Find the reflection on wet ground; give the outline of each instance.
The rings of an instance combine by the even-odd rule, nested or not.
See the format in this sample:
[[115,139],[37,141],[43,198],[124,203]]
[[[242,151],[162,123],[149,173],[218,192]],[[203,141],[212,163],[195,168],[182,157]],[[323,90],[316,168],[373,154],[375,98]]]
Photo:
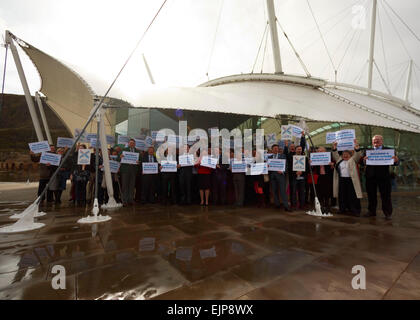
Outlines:
[[[59,207],[52,206],[42,209],[48,216],[39,219],[48,225],[37,231],[13,235],[0,235],[0,299],[414,299],[420,299],[420,199],[415,195],[394,195],[395,214],[392,221],[386,221],[380,213],[376,218],[357,218],[337,215],[326,219],[310,217],[301,212],[286,213],[275,209],[219,207],[139,205],[110,212],[112,221],[94,226],[77,224],[78,219],[87,214],[87,210],[71,207],[64,203]],[[0,195],[0,226],[10,224],[9,215],[23,210],[29,203],[28,198],[9,200],[6,192]],[[351,268],[360,264],[366,268],[366,290],[354,290],[351,285],[353,276]],[[52,267],[60,264],[66,269],[66,290],[53,290],[51,283],[54,276]]]

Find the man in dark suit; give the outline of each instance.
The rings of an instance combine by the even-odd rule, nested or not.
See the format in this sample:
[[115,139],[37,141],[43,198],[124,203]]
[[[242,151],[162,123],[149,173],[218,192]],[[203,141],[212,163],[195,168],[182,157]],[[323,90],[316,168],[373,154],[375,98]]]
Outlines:
[[[142,180],[142,202],[143,204],[148,201],[151,203],[155,203],[156,199],[156,194],[158,182],[158,174],[146,174],[145,175],[143,171]],[[154,154],[154,147],[149,147],[147,152],[142,159],[142,163],[156,163],[158,162]]]
[[[365,176],[366,174],[366,189],[368,196],[368,213],[363,216],[368,217],[376,216],[377,200],[377,189],[380,193],[382,202],[382,210],[385,216],[385,219],[390,220],[392,213],[391,188],[391,177],[389,169],[389,165],[379,165],[375,166],[371,165],[366,165]],[[380,135],[375,135],[372,139],[373,150],[388,149],[383,146],[383,137]],[[394,166],[399,164],[398,157],[394,155]],[[366,155],[364,158],[365,164],[368,157]]]
[[282,151],[276,143],[272,147],[272,154],[268,159],[282,159],[286,160],[286,166],[285,171],[269,171],[270,176],[270,180],[275,204],[276,208],[280,208],[279,191],[281,196],[284,208],[287,211],[292,211],[290,208],[286,191],[286,173],[288,168],[287,159],[286,155],[278,151]]
[[[132,164],[128,164],[122,163],[120,167],[120,170],[122,182],[122,201],[124,206],[130,205],[134,205],[134,191],[136,180],[136,176],[139,169],[139,160],[136,165]],[[135,147],[135,139],[130,139],[128,146],[122,150],[127,152],[140,153]],[[124,157],[121,152],[120,159]]]
[[[182,166],[178,164],[179,189],[180,193],[180,203],[190,205],[192,202],[192,198],[191,193],[192,189],[193,167],[193,165],[189,166],[186,166],[182,167]],[[186,154],[188,154],[190,148],[187,144],[185,147]]]
[[[177,172],[161,172],[162,195],[162,204],[165,205],[172,204],[176,204],[176,182]],[[177,161],[176,154],[174,147],[169,147],[165,154],[167,161]],[[160,170],[163,168],[160,166]]]

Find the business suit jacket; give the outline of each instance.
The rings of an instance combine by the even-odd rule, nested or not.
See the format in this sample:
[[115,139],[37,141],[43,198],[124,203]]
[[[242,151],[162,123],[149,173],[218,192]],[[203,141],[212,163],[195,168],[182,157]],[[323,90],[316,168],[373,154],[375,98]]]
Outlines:
[[[135,165],[122,163],[120,167],[120,173],[131,173],[135,175],[138,171],[139,169],[139,165]],[[134,147],[134,151],[131,151],[139,154],[139,163],[140,161],[140,151],[139,151],[135,148]],[[125,148],[121,150],[123,151],[130,152],[131,152],[130,148],[128,147]],[[122,152],[121,153],[118,158],[118,161],[121,161],[121,158]]]
[[[366,165],[365,174],[367,179],[373,178],[390,179],[390,174],[389,165],[380,165],[378,166]],[[390,149],[391,148],[382,147],[382,150]],[[394,166],[395,166],[399,165],[399,161],[393,165]],[[375,150],[373,149],[367,149],[370,150]]]

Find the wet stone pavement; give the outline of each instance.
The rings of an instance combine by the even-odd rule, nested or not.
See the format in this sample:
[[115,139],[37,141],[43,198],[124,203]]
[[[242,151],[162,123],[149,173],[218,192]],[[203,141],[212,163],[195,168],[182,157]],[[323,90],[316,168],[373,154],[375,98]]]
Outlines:
[[[377,218],[358,218],[336,215],[330,218],[315,218],[300,212],[287,213],[273,208],[246,207],[242,208],[220,207],[140,205],[109,212],[113,220],[97,225],[78,225],[77,220],[88,213],[87,209],[69,207],[66,199],[60,207],[53,206],[40,208],[48,214],[39,220],[47,226],[34,232],[0,236],[0,299],[420,299],[420,198],[415,194],[393,194],[395,210],[393,220],[387,222],[379,211]],[[26,208],[31,198],[28,194],[21,194],[27,201],[21,201],[15,190],[12,196],[6,192],[0,192],[0,226],[10,224],[9,216]],[[366,271],[366,290],[353,290],[351,283],[354,276],[351,272],[354,265],[363,265]],[[52,289],[53,265],[62,265],[66,272],[66,290]]]

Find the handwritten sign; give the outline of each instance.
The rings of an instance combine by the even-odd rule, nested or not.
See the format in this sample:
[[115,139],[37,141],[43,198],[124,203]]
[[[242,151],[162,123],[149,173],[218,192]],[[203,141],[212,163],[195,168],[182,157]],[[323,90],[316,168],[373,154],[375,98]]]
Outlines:
[[305,160],[305,156],[301,156],[295,155],[293,157],[293,171],[305,171],[305,166],[306,162]]
[[57,140],[57,147],[66,147],[71,148],[73,146],[74,140],[73,138],[58,137]]
[[318,152],[314,153],[311,153],[310,156],[311,162],[311,166],[313,166],[328,165],[331,161],[331,153],[329,152]]
[[91,161],[91,150],[89,149],[79,149],[78,152],[78,165],[89,165]]
[[349,150],[353,150],[354,148],[354,139],[346,139],[344,140],[338,140],[337,143],[337,150],[340,151]]
[[329,132],[327,133],[326,134],[326,144],[331,144],[337,140],[336,137],[336,132]]
[[121,144],[127,146],[129,142],[130,138],[131,137],[125,136],[120,135],[119,137],[118,135],[118,144]]
[[50,151],[50,146],[48,142],[49,141],[40,141],[42,142],[38,142],[30,143],[28,144],[31,151],[36,154],[44,152]]
[[268,171],[276,171],[274,172],[280,171],[284,172],[286,169],[286,159],[268,159]]
[[234,173],[245,173],[247,170],[247,165],[246,163],[241,161],[233,160],[231,164],[231,172]]
[[177,162],[175,161],[168,161],[164,160],[162,161],[161,162],[161,172],[177,172]]
[[54,166],[59,166],[60,164],[61,159],[61,155],[47,152],[43,152],[40,159],[40,163],[53,165]]
[[114,160],[110,160],[109,162],[110,168],[110,172],[113,173],[118,173],[118,172],[120,168],[120,164],[119,162]]
[[129,164],[134,165],[136,165],[139,158],[139,153],[135,152],[133,152],[123,151],[122,154],[123,156],[121,160],[121,163]]
[[394,160],[395,159],[391,158],[395,156],[395,150],[393,149],[383,149],[381,150],[368,150],[367,149],[366,154],[368,158],[366,161],[366,165],[392,165],[394,164]]
[[291,140],[293,136],[292,133],[292,127],[289,125],[282,125],[281,128],[281,140]]
[[158,172],[158,163],[156,162],[153,163],[149,162],[143,162],[142,164],[143,174],[157,174]]
[[209,156],[203,156],[201,160],[201,166],[208,167],[214,169],[215,169],[217,164],[218,164],[218,158],[214,158]]
[[193,166],[194,164],[194,155],[192,154],[184,154],[179,156],[179,163],[181,167]]

